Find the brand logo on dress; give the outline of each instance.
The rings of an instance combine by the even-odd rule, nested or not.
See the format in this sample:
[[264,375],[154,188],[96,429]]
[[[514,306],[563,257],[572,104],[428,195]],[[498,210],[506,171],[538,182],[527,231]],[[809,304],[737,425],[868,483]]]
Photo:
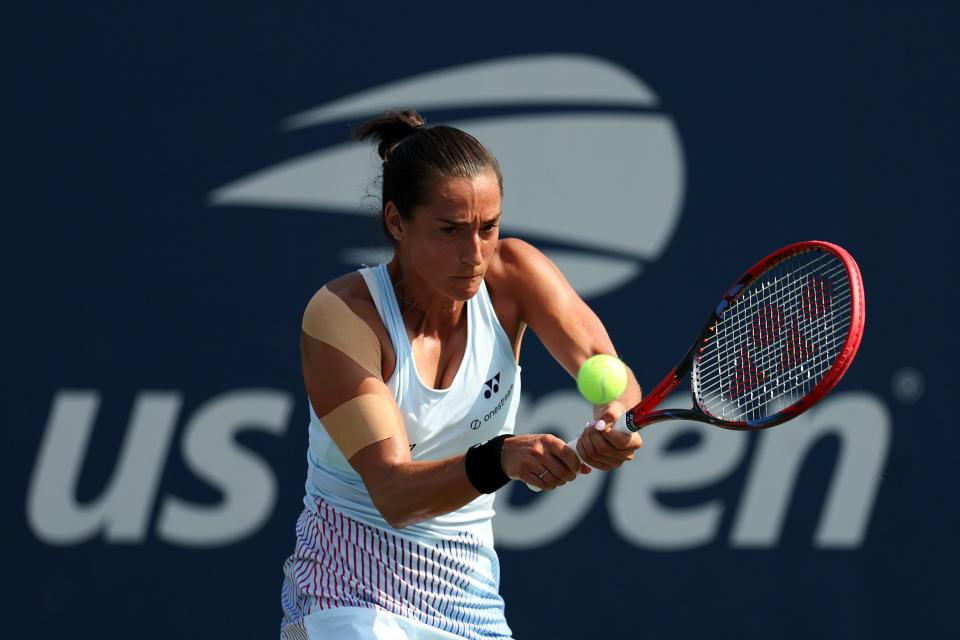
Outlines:
[[489,380],[485,381],[484,398],[488,399],[490,398],[499,391],[500,371],[494,377]]
[[[482,418],[476,418],[471,420],[470,427],[473,431],[479,429],[483,424],[488,422],[501,411],[505,407],[512,396],[514,388],[513,382],[511,383],[499,400]],[[500,371],[494,377],[484,383],[483,399],[489,399],[498,393],[500,389]]]

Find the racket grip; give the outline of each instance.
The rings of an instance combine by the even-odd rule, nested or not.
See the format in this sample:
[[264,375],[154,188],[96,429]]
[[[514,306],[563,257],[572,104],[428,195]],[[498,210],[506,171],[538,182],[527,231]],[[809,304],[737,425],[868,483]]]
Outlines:
[[[626,427],[626,412],[623,412],[614,425],[614,429],[626,434],[633,433]],[[579,461],[579,455],[577,452],[577,445],[579,440],[579,436],[566,443],[566,446],[573,450],[573,452],[577,455]],[[531,484],[525,483],[530,490],[536,492],[542,492],[541,488]]]

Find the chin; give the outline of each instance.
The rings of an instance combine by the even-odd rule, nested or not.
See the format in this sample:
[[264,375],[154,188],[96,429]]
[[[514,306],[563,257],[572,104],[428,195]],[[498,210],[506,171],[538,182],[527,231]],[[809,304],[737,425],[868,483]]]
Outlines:
[[456,286],[449,292],[449,296],[453,299],[460,301],[465,301],[474,297],[479,291],[482,278],[477,278],[473,279],[466,279],[458,280]]

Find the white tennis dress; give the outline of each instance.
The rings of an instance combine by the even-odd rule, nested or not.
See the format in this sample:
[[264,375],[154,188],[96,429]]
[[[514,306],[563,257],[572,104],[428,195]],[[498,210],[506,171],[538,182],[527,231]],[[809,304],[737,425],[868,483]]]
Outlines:
[[[311,407],[305,508],[298,521],[296,550],[284,565],[282,638],[389,639],[511,638],[511,631],[504,618],[504,603],[499,594],[499,563],[492,544],[493,495],[484,495],[456,511],[400,529],[388,525],[374,505],[362,481],[327,434]],[[424,384],[418,374],[386,264],[360,270],[392,340],[397,358],[395,370],[387,383],[400,408],[414,460],[438,459],[464,453],[469,447],[503,433],[512,433],[520,394],[520,367],[515,364],[511,343],[496,316],[484,283],[467,305],[468,341],[460,368],[448,389],[436,390]]]

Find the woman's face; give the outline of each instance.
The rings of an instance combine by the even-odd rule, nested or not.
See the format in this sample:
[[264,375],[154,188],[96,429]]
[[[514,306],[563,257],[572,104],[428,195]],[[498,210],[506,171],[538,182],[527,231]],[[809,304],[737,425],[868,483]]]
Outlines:
[[498,242],[501,210],[501,195],[496,176],[490,171],[471,178],[447,178],[437,181],[429,191],[427,201],[413,209],[411,219],[407,220],[401,218],[392,203],[388,203],[386,218],[388,226],[395,235],[399,235],[398,250],[401,267],[406,270],[403,277],[408,286],[418,286],[420,295],[464,301],[476,295]]

